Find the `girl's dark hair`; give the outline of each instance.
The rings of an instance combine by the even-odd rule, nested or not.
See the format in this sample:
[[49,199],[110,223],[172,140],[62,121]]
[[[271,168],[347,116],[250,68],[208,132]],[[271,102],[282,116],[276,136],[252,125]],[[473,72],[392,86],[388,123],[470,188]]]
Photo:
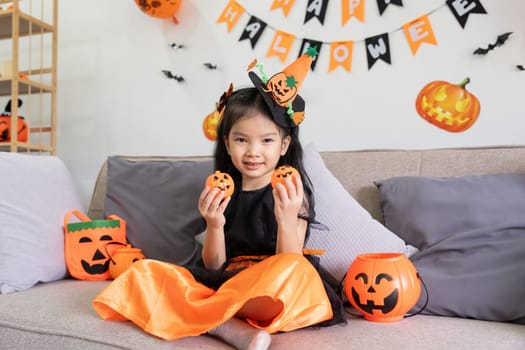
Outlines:
[[[214,155],[215,169],[230,174],[236,183],[240,183],[241,179],[241,173],[235,168],[227,151],[225,141],[229,134],[234,124],[241,118],[259,113],[273,121],[271,113],[260,92],[254,87],[237,89],[228,99],[226,105],[223,116],[218,126],[216,143]],[[311,181],[306,172],[303,163],[303,151],[302,146],[299,140],[299,127],[285,128],[276,123],[280,130],[283,137],[290,136],[290,144],[285,155],[280,157],[278,165],[290,165],[297,169],[301,176],[309,210],[309,221],[314,219],[313,187]]]

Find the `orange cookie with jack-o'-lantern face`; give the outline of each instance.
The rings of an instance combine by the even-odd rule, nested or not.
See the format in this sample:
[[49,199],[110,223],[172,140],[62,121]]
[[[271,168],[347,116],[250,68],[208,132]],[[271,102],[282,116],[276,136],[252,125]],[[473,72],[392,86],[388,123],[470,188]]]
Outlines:
[[218,188],[225,192],[224,197],[225,198],[229,197],[233,194],[234,190],[234,182],[232,178],[229,174],[220,171],[216,171],[206,179],[205,185],[214,188]]
[[272,175],[271,184],[273,188],[276,188],[277,183],[281,183],[282,185],[286,187],[285,179],[290,178],[295,186],[297,186],[296,181],[294,175],[300,176],[299,172],[293,167],[288,165],[283,165],[275,169]]

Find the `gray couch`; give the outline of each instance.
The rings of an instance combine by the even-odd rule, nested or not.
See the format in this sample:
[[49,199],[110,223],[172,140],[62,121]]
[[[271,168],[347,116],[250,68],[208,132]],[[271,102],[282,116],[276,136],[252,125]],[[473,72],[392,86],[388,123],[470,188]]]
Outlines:
[[[167,342],[148,335],[129,322],[114,322],[100,320],[91,305],[91,301],[109,282],[94,282],[66,279],[58,281],[40,284],[27,290],[0,296],[0,349],[226,349],[231,347],[216,339],[206,335]],[[370,322],[350,315],[348,325],[325,328],[309,328],[273,336],[272,349],[346,349],[350,348],[383,349],[391,348],[426,349],[525,349],[525,325],[421,314],[397,322],[387,323]],[[493,148],[421,150],[326,152],[321,153],[327,166],[349,192],[379,221],[383,220],[378,191],[373,181],[408,175],[457,176],[509,172],[525,172],[525,147],[491,147]],[[95,187],[89,213],[92,218],[102,217],[103,212],[107,170],[103,166]]]

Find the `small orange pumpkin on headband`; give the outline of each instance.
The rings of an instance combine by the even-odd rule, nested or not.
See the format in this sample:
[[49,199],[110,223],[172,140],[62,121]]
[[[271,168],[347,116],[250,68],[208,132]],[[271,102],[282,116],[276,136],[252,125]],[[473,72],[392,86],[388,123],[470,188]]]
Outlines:
[[295,179],[294,175],[300,176],[299,172],[293,167],[288,165],[283,165],[275,169],[272,175],[271,184],[273,188],[276,188],[277,183],[280,183],[286,186],[285,179],[289,177],[292,181],[295,186],[297,185]]
[[220,171],[216,171],[206,179],[205,185],[214,188],[214,187],[218,188],[223,191],[225,191],[224,198],[230,197],[234,191],[234,182],[231,176],[227,173],[226,173]]

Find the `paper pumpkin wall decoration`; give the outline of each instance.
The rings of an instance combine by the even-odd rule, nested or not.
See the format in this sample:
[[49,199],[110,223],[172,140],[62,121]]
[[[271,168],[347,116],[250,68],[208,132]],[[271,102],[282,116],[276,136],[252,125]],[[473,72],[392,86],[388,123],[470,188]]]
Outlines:
[[232,195],[234,191],[234,182],[231,176],[224,172],[219,171],[215,171],[214,173],[208,176],[206,180],[205,185],[213,188],[218,188],[223,191],[225,191],[224,198],[226,198]]
[[464,88],[471,80],[467,78],[459,84],[455,85],[445,81],[434,81],[423,87],[416,99],[416,110],[421,117],[437,127],[450,132],[461,132],[470,128],[476,121],[480,112],[480,103],[476,97]]
[[181,4],[181,0],[135,0],[135,2],[142,11],[146,14],[153,17],[162,19],[171,18],[177,23],[175,16],[179,9]]
[[202,125],[203,131],[207,139],[211,141],[215,141],[217,137],[217,131],[218,125],[223,115],[227,100],[233,93],[233,85],[234,84],[230,83],[228,88],[221,96],[219,100],[216,104],[215,110],[207,115],[204,120]]
[[352,305],[363,315],[366,320],[381,322],[388,322],[400,320],[418,301],[421,290],[421,284],[415,267],[405,255],[398,253],[378,253],[374,254],[362,254],[357,256],[350,266],[345,279],[345,292]]
[[110,274],[113,279],[117,278],[121,274],[130,267],[133,263],[146,257],[143,254],[141,249],[135,248],[128,244],[126,247],[118,248],[113,254],[110,258],[109,271]]
[[219,122],[222,117],[222,113],[216,110],[211,113],[207,115],[203,122],[202,126],[204,134],[207,139],[211,141],[215,141],[217,137],[217,130]]
[[290,178],[295,186],[296,182],[294,176],[300,176],[299,172],[293,167],[288,165],[284,165],[276,168],[272,174],[271,183],[272,187],[275,188],[277,184],[277,183],[281,183],[282,185],[286,187],[285,178]]

